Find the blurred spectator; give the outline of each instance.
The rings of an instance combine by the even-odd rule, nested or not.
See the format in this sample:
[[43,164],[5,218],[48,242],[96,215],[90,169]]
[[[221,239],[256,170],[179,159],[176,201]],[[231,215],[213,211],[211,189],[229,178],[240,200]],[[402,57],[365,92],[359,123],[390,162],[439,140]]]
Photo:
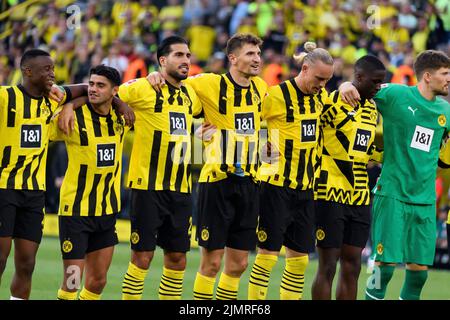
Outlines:
[[249,2],[245,0],[237,0],[236,2],[236,6],[230,20],[230,27],[229,34],[233,34],[237,32],[239,27],[240,26],[242,21],[247,15],[248,10]]
[[142,44],[136,46],[134,58],[135,59],[131,60],[125,72],[122,81],[126,82],[133,79],[144,77],[146,77],[148,73],[148,69],[145,60],[149,56],[147,51]]
[[283,62],[283,58],[281,54],[276,52],[273,48],[264,50],[264,59],[271,62],[267,63],[262,73],[262,78],[267,82],[268,86],[272,86],[277,85],[282,82],[283,72],[283,68],[282,64]]
[[180,5],[179,0],[168,0],[167,5],[162,8],[159,14],[159,19],[164,30],[177,31],[180,27],[183,16],[184,9],[182,5]]
[[256,34],[261,37],[265,37],[271,26],[276,6],[276,2],[271,0],[257,0],[249,4],[248,13],[254,15],[256,18],[256,24],[258,33]]
[[103,59],[101,63],[114,68],[118,70],[120,73],[122,77],[124,75],[123,74],[126,70],[128,66],[128,60],[125,56],[121,54],[121,45],[120,41],[116,40],[117,41],[114,41],[111,47],[107,56]]
[[197,18],[192,20],[192,24],[186,31],[186,38],[188,39],[190,46],[190,51],[195,54],[200,64],[204,65],[212,54],[214,45],[214,41],[216,36],[216,32],[212,26],[211,22],[212,20],[212,16],[203,16],[203,24],[201,20]]
[[396,83],[403,84],[411,86],[416,84],[417,82],[414,72],[413,67],[413,61],[414,61],[411,55],[407,55],[404,60],[404,63],[398,67],[395,71],[391,80],[392,83]]

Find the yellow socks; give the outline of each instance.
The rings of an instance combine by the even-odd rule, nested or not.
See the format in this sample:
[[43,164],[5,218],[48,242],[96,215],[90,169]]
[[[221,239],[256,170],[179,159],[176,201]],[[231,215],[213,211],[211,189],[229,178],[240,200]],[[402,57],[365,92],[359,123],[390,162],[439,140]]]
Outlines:
[[219,300],[237,300],[237,296],[239,285],[240,278],[237,278],[229,276],[222,272],[217,289],[216,295],[216,299]]
[[248,300],[265,300],[267,295],[269,281],[271,272],[277,261],[278,256],[274,255],[262,254],[257,254],[250,276],[248,290]]
[[62,289],[59,289],[57,295],[57,299],[60,300],[75,300],[77,299],[78,291],[73,292],[69,292]]
[[184,275],[184,271],[171,270],[164,267],[162,276],[160,281],[159,292],[159,300],[181,300],[183,281]]
[[194,299],[197,300],[211,300],[213,299],[214,287],[216,279],[215,277],[208,277],[203,275],[198,272],[197,273],[196,278],[194,284]]
[[280,289],[280,300],[299,300],[302,298],[304,283],[304,274],[309,261],[307,254],[306,256],[297,257],[291,258],[286,258],[286,263],[281,282]]
[[130,262],[122,284],[122,300],[140,300],[142,296],[144,285],[144,281],[148,271],[140,268],[136,266],[131,262]]
[[101,294],[96,294],[92,292],[91,292],[84,287],[83,288],[79,295],[79,300],[100,300],[101,298]]

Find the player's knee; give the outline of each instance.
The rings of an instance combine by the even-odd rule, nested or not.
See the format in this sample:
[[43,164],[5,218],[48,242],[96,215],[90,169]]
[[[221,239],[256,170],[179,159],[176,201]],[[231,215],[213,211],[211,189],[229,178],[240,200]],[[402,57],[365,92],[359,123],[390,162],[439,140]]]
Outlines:
[[16,260],[16,265],[15,267],[17,275],[31,277],[35,267],[35,258],[33,257],[26,257],[28,258],[23,258]]
[[105,276],[101,276],[91,277],[88,279],[86,279],[86,289],[87,287],[89,291],[97,293],[101,293],[106,285],[107,281],[107,279],[106,274]]
[[344,274],[348,276],[357,277],[359,276],[361,269],[361,263],[359,259],[355,259],[351,258],[349,259],[341,259],[341,267]]
[[211,277],[215,277],[218,273],[220,271],[221,265],[221,260],[219,259],[213,259],[215,260],[210,260],[201,264],[200,273],[206,276]]
[[184,270],[186,267],[186,254],[182,253],[171,253],[166,255],[165,263],[165,267],[169,269],[176,270]]
[[335,275],[336,271],[336,262],[330,262],[332,261],[325,263],[320,266],[321,273],[328,281],[332,281]]
[[149,253],[146,253],[141,252],[137,253],[133,253],[132,259],[132,263],[138,267],[145,270],[149,269],[151,262],[153,258],[153,252]]
[[239,277],[244,273],[248,266],[248,261],[247,259],[243,260],[245,259],[231,262],[227,268],[227,272],[230,276],[235,277]]

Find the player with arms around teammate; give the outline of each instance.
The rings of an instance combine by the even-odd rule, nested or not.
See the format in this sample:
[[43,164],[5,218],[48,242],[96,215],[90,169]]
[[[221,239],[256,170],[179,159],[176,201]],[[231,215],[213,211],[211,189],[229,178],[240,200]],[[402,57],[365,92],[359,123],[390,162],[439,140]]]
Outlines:
[[188,77],[191,54],[186,40],[177,36],[172,36],[163,40],[158,49],[157,56],[161,69],[161,73],[165,80],[165,84],[159,92],[155,91],[145,78],[132,80],[120,86],[119,97],[133,108],[136,114],[135,135],[128,175],[128,187],[132,189],[131,226],[131,260],[122,285],[122,298],[126,300],[141,299],[143,291],[144,281],[154,255],[156,244],[164,250],[164,266],[159,288],[159,298],[163,300],[170,299],[181,299],[186,261],[186,253],[190,248],[190,237],[192,208],[191,155],[191,130],[193,117],[201,113],[201,103],[192,87],[181,82]]
[[[29,299],[31,288],[32,275],[34,268],[36,255],[42,235],[44,212],[44,196],[47,152],[49,140],[49,127],[58,104],[81,94],[80,88],[66,89],[66,94],[62,94],[54,83],[54,63],[49,54],[43,50],[32,49],[25,52],[21,59],[20,65],[24,82],[18,86],[0,87],[0,145],[0,278],[3,273],[11,248],[13,238],[14,248],[15,271],[10,288],[11,292],[11,299]],[[53,101],[47,97],[57,97]]]
[[114,247],[118,242],[115,226],[117,213],[120,212],[121,166],[123,139],[126,131],[123,119],[118,117],[111,105],[113,98],[117,93],[120,85],[120,74],[116,69],[102,65],[91,68],[88,89],[88,102],[75,111],[76,119],[73,131],[68,136],[54,126],[51,137],[52,140],[65,140],[68,156],[68,167],[61,189],[59,215],[59,233],[64,269],[63,282],[57,296],[60,300],[72,300],[76,299],[83,272],[85,279],[84,286],[79,295],[79,300],[99,300],[107,279],[107,274],[113,255]]
[[357,296],[358,280],[361,267],[361,253],[366,244],[370,229],[370,191],[368,187],[367,162],[373,157],[380,161],[379,152],[375,147],[374,142],[378,115],[375,104],[372,98],[378,92],[385,77],[386,71],[384,65],[375,56],[365,56],[356,61],[354,69],[354,85],[362,98],[354,108],[340,100],[339,90],[331,93],[327,104],[323,111],[321,118],[319,149],[319,169],[316,173],[315,189],[316,209],[316,229],[317,246],[319,257],[319,267],[312,288],[312,299],[331,299],[331,290],[338,260],[340,261],[340,274],[337,286],[336,299],[350,299],[355,300]]
[[[372,233],[376,264],[378,268],[374,269],[374,278],[379,277],[379,281],[369,282],[366,289],[366,299],[380,300],[384,298],[387,286],[392,277],[396,264],[406,263],[406,275],[399,299],[410,300],[419,299],[423,287],[426,281],[428,266],[433,265],[436,239],[435,181],[440,147],[442,140],[447,134],[450,128],[450,104],[437,95],[448,95],[448,88],[450,81],[450,59],[445,53],[433,50],[427,50],[418,55],[414,63],[414,67],[418,82],[417,86],[408,87],[403,85],[389,84],[383,87],[374,98],[378,109],[383,117],[384,160],[381,175],[374,190]],[[344,83],[339,91],[350,100],[359,99],[359,95],[349,83]]]
[[328,96],[325,85],[333,74],[333,59],[326,50],[316,47],[315,43],[307,42],[305,46],[306,52],[295,58],[301,65],[301,70],[298,76],[270,88],[263,104],[262,117],[267,123],[270,147],[279,150],[279,161],[271,164],[263,161],[258,171],[258,178],[261,182],[260,191],[260,213],[258,229],[258,251],[249,280],[248,298],[252,300],[262,300],[266,298],[269,279],[272,270],[277,261],[280,249],[284,245],[286,249],[285,267],[280,286],[280,300],[298,300],[302,298],[305,272],[308,262],[308,254],[314,251],[314,235],[315,223],[313,187],[314,183],[314,171],[321,113]]
[[[228,39],[226,51],[230,64],[229,72],[220,75],[209,73],[190,78],[186,80],[194,89],[202,102],[205,122],[204,131],[216,131],[210,140],[204,141],[205,153],[205,162],[199,178],[199,214],[197,228],[197,237],[203,253],[194,285],[194,299],[213,299],[217,273],[220,271],[223,256],[225,255],[224,269],[220,277],[215,298],[225,300],[237,298],[240,277],[247,267],[249,251],[255,249],[258,208],[258,188],[255,182],[258,165],[258,136],[260,128],[261,103],[268,86],[258,75],[261,67],[260,48],[262,41],[256,36],[249,34],[237,34]],[[152,73],[147,77],[150,83],[156,87],[162,81],[158,73]]]

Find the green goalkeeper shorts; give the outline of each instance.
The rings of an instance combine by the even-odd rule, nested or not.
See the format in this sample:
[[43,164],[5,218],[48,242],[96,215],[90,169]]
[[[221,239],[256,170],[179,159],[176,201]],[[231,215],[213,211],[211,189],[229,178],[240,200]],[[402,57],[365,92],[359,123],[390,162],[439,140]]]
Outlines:
[[372,243],[376,261],[388,263],[413,263],[423,265],[433,265],[436,241],[436,212],[435,205],[422,205],[406,203],[389,197],[375,195],[373,204],[372,223]]

